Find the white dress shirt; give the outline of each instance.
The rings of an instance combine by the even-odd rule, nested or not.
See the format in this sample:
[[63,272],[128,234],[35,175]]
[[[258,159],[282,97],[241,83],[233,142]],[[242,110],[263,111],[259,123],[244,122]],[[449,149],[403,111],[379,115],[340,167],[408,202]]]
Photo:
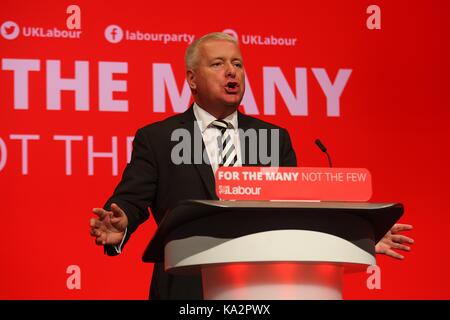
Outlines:
[[[219,166],[220,158],[219,149],[217,140],[221,134],[220,130],[212,125],[213,121],[217,120],[216,118],[194,102],[193,111],[201,133],[213,172],[215,174]],[[238,113],[236,111],[223,119],[221,119],[231,124],[232,128],[227,129],[227,130],[236,149],[237,159],[235,166],[242,166],[240,144],[238,129]]]

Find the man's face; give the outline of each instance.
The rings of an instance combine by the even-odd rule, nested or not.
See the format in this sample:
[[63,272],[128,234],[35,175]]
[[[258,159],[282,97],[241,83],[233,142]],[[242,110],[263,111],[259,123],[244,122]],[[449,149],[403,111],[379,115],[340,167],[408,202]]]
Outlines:
[[245,77],[242,57],[238,46],[230,41],[220,40],[210,40],[201,44],[198,49],[198,58],[196,66],[191,73],[188,70],[188,80],[194,91],[197,103],[207,110],[211,108],[216,110],[225,107],[238,107],[243,97],[245,89]]

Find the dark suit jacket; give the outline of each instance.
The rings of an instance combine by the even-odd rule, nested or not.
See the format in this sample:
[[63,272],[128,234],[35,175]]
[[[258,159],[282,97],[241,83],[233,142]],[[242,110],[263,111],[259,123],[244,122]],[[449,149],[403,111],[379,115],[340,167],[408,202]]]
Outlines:
[[[171,160],[172,148],[180,142],[171,140],[172,132],[177,129],[184,128],[193,136],[195,131],[201,137],[200,130],[195,122],[195,117],[191,106],[186,112],[168,118],[162,121],[148,125],[138,130],[135,136],[131,161],[126,167],[121,180],[111,197],[105,205],[105,209],[110,210],[111,203],[115,202],[123,209],[127,216],[129,221],[125,243],[140,224],[147,220],[149,216],[148,207],[150,207],[156,223],[160,223],[165,213],[181,201],[191,199],[218,199],[215,190],[215,182],[212,167],[208,164],[185,164],[175,165]],[[202,299],[201,276],[174,276],[164,272],[163,263],[155,263],[150,290],[150,299]],[[296,158],[287,130],[238,112],[238,120],[239,130],[256,129],[258,140],[261,134],[258,129],[279,129],[279,149],[272,152],[279,152],[279,166],[296,166]],[[270,166],[270,163],[264,163],[258,158],[256,163],[250,163],[249,146],[241,140],[241,148],[245,155],[242,165]],[[105,246],[105,252],[109,255],[118,255],[112,246]],[[268,148],[269,155],[271,151],[270,142],[263,146]],[[204,145],[202,140],[202,150]]]

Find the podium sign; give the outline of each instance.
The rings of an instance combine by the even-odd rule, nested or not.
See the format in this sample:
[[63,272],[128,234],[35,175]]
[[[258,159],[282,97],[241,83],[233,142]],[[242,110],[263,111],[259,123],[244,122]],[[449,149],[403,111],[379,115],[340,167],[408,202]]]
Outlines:
[[370,172],[366,169],[360,168],[326,168],[304,167],[221,167],[216,173],[216,193],[220,200],[307,200],[336,201],[368,201],[372,194],[372,181]]

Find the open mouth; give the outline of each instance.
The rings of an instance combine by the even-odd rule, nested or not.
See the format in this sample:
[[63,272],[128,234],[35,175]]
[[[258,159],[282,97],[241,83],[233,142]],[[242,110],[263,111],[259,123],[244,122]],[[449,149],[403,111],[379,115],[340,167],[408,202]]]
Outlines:
[[226,83],[225,88],[228,93],[235,93],[237,92],[239,88],[239,83],[237,82],[231,81]]

